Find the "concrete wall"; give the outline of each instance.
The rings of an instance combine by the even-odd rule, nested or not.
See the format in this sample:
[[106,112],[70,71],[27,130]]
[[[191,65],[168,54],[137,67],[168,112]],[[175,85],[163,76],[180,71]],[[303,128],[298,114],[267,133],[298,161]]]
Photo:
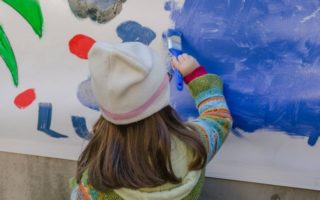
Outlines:
[[[68,199],[69,195],[68,181],[69,177],[73,176],[75,172],[76,162],[72,161],[48,158],[15,154],[9,153],[4,153],[0,152],[0,200],[64,200]],[[290,200],[320,200],[320,191],[312,191],[266,185],[240,182],[207,178],[206,183],[201,198],[203,200]]]

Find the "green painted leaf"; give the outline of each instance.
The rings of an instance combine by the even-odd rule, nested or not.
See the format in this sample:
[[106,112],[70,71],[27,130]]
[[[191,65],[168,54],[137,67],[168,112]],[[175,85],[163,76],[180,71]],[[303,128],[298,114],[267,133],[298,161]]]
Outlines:
[[43,17],[40,5],[38,1],[39,0],[2,0],[9,5],[19,13],[22,17],[26,19],[26,20],[32,27],[35,32],[40,38],[42,37],[43,23]]
[[0,55],[3,59],[11,73],[13,81],[15,86],[18,86],[18,70],[16,61],[15,56],[9,41],[1,25],[0,26]]

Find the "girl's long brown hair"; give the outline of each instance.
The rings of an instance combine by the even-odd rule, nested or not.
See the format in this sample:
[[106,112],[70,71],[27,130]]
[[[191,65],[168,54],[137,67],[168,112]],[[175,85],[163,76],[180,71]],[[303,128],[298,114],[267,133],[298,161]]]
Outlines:
[[171,142],[172,136],[175,136],[193,150],[194,155],[194,159],[189,165],[189,170],[197,170],[201,169],[205,166],[207,158],[206,150],[198,134],[191,129],[187,128],[181,121],[175,111],[169,105],[160,111],[141,121],[126,125],[115,125],[109,122],[102,117],[97,121],[93,128],[93,137],[80,156],[78,162],[76,179],[79,184],[84,170],[88,170],[89,183],[96,189],[100,191],[122,188],[122,187],[134,189],[158,186],[168,182],[176,184],[181,182],[180,178],[176,177],[172,169],[171,156]]

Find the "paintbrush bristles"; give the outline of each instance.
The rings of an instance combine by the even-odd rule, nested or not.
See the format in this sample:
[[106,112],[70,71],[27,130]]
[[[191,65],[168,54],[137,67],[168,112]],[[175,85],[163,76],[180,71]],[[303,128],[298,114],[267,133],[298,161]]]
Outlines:
[[167,38],[168,42],[168,47],[169,49],[173,49],[182,50],[181,41],[181,37],[177,35],[173,35]]

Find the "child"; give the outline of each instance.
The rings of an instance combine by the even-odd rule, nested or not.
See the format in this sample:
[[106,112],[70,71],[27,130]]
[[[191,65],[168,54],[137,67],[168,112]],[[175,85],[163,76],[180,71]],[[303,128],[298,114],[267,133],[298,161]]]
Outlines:
[[96,42],[89,52],[89,63],[93,92],[103,114],[93,127],[93,137],[79,158],[76,179],[72,185],[71,200],[116,200],[120,199],[139,200],[187,200],[198,199],[204,181],[205,167],[218,150],[226,138],[231,126],[231,117],[224,98],[222,88],[222,83],[218,76],[206,72],[193,57],[184,54],[172,60],[172,65],[181,72],[200,113],[200,117],[185,124],[181,122],[175,110],[169,106],[169,80],[163,59],[148,47],[140,43],[134,42],[113,45]]

